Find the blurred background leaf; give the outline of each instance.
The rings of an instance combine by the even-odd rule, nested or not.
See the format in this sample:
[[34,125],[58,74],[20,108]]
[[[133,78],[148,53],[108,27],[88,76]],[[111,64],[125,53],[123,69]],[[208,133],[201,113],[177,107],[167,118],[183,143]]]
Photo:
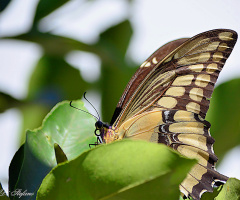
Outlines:
[[[50,2],[43,0],[38,2],[32,28],[26,33],[10,37],[5,37],[5,39],[14,39],[37,43],[43,50],[43,55],[37,63],[30,78],[27,97],[21,101],[14,98],[9,95],[2,92],[0,97],[1,105],[1,111],[14,107],[18,108],[22,111],[23,117],[22,135],[21,144],[25,139],[25,130],[36,128],[41,125],[42,119],[55,104],[66,99],[77,99],[81,97],[83,93],[89,89],[97,90],[102,94],[103,120],[110,120],[120,95],[131,76],[135,70],[136,64],[132,64],[124,58],[133,32],[130,22],[126,20],[108,29],[101,34],[98,42],[94,44],[88,44],[69,38],[39,31],[37,24],[40,20],[56,10],[67,2],[69,2],[64,0],[58,1],[55,0]],[[101,78],[93,83],[86,82],[80,74],[78,69],[74,68],[72,65],[65,61],[67,54],[77,50],[80,50],[96,54],[101,60]]]
[[1,0],[0,5],[0,12],[1,12],[7,7],[11,0]]
[[50,0],[52,1],[44,0],[40,0],[37,7],[34,19],[34,24],[40,20],[44,17],[45,17],[54,11],[58,8],[65,4],[65,3],[69,1],[67,0]]
[[129,21],[125,21],[109,29],[100,35],[100,40],[96,46],[104,51],[99,56],[102,58],[101,75],[100,83],[99,83],[102,96],[102,114],[104,120],[110,122],[114,111],[119,99],[121,95],[120,91],[124,92],[123,91],[127,83],[130,79],[136,69],[126,61],[125,56],[133,31],[131,25]]

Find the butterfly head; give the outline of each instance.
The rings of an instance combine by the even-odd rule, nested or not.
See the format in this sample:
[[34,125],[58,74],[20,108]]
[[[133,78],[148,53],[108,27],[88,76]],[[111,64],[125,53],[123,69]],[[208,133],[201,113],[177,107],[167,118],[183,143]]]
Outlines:
[[96,130],[101,130],[103,128],[104,124],[104,123],[98,120],[95,124]]
[[[95,130],[95,134],[97,138],[97,143],[104,143],[104,137],[106,134],[106,133],[110,127],[105,123],[101,122],[103,121],[98,120],[95,124],[96,129]],[[99,131],[99,134],[96,132]]]

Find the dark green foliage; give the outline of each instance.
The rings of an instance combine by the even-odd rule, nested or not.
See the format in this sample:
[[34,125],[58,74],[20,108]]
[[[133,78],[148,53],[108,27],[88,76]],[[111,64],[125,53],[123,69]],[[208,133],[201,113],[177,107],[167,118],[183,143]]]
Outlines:
[[11,0],[1,0],[0,3],[0,12],[1,12],[7,7]]
[[[9,191],[14,191],[15,188],[14,188],[18,180],[18,179],[23,162],[24,156],[24,143],[18,150],[15,154],[13,158],[12,159],[11,163],[9,167]],[[10,193],[11,195],[11,192]]]
[[34,21],[34,23],[38,22],[40,20],[44,17],[56,10],[58,8],[65,4],[65,3],[69,1],[67,0],[50,0],[52,1],[44,0],[40,0],[36,10]]

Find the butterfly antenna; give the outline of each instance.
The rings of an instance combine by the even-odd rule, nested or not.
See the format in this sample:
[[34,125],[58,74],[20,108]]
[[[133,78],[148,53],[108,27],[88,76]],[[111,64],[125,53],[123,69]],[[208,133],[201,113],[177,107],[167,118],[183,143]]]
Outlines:
[[90,113],[84,110],[78,108],[72,105],[72,101],[70,101],[70,106],[76,109],[91,115],[97,119],[98,121],[99,119],[97,117]]
[[84,92],[83,96],[86,101],[93,107],[96,112],[98,116],[98,120],[100,120],[100,116],[98,112],[91,102],[87,99],[85,95],[86,95],[86,92]]

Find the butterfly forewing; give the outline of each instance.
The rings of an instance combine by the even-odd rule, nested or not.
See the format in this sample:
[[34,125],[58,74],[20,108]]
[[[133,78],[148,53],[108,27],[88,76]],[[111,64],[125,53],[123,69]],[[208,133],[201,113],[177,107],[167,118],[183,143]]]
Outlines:
[[[118,116],[115,115],[111,123],[118,127],[129,118],[148,109],[152,104],[156,102],[154,106],[170,109],[183,109],[199,113],[204,118],[208,109],[209,101],[205,98],[210,98],[219,73],[231,52],[237,37],[235,32],[223,29],[218,30],[213,30],[198,35],[188,40],[186,39],[182,39],[171,42],[159,49],[143,63],[128,84],[117,106]],[[157,100],[161,98],[163,94],[168,88],[170,89],[167,93],[165,97],[158,101]],[[177,101],[183,96],[184,101]],[[171,93],[175,93],[175,96],[171,97]],[[166,50],[165,55],[161,52]]]
[[179,39],[168,43],[160,48],[149,57],[140,67],[132,77],[128,84],[127,85],[119,101],[116,109],[113,116],[110,124],[112,125],[114,123],[116,127],[118,123],[119,127],[120,124],[120,119],[122,123],[123,120],[124,122],[125,116],[121,116],[128,112],[127,110],[130,106],[130,102],[134,100],[134,95],[136,95],[137,94],[139,89],[140,89],[139,85],[143,85],[144,80],[149,73],[154,70],[161,60],[165,57],[175,49],[182,44],[188,39],[186,38],[182,38],[184,39]]
[[[206,191],[213,192],[213,186],[216,181],[226,181],[227,177],[218,173],[215,169],[215,165],[217,158],[213,151],[213,146],[214,140],[211,136],[209,130],[211,124],[204,119],[209,107],[209,101],[219,74],[226,60],[229,56],[237,40],[237,35],[235,31],[224,29],[218,29],[202,33],[190,39],[182,39],[171,42],[159,49],[143,63],[134,75],[128,84],[119,102],[111,123],[112,127],[111,135],[106,134],[105,142],[107,143],[117,139],[121,139],[125,137],[145,140],[157,143],[163,143],[171,147],[185,156],[198,159],[198,164],[194,166],[180,186],[180,190],[186,197],[190,196],[195,200],[200,199],[202,193]],[[111,137],[115,139],[107,139]]]
[[[229,56],[237,39],[236,33],[234,32],[223,30],[214,30],[197,36],[192,39],[178,51],[174,55],[172,60],[162,65],[173,65],[177,68],[175,70],[176,76],[174,80],[167,90],[154,105],[169,109],[178,109],[190,111],[199,114],[204,118],[206,114],[209,106],[209,102],[208,98],[210,98],[219,74],[226,60]],[[229,37],[223,37],[224,34]]]

